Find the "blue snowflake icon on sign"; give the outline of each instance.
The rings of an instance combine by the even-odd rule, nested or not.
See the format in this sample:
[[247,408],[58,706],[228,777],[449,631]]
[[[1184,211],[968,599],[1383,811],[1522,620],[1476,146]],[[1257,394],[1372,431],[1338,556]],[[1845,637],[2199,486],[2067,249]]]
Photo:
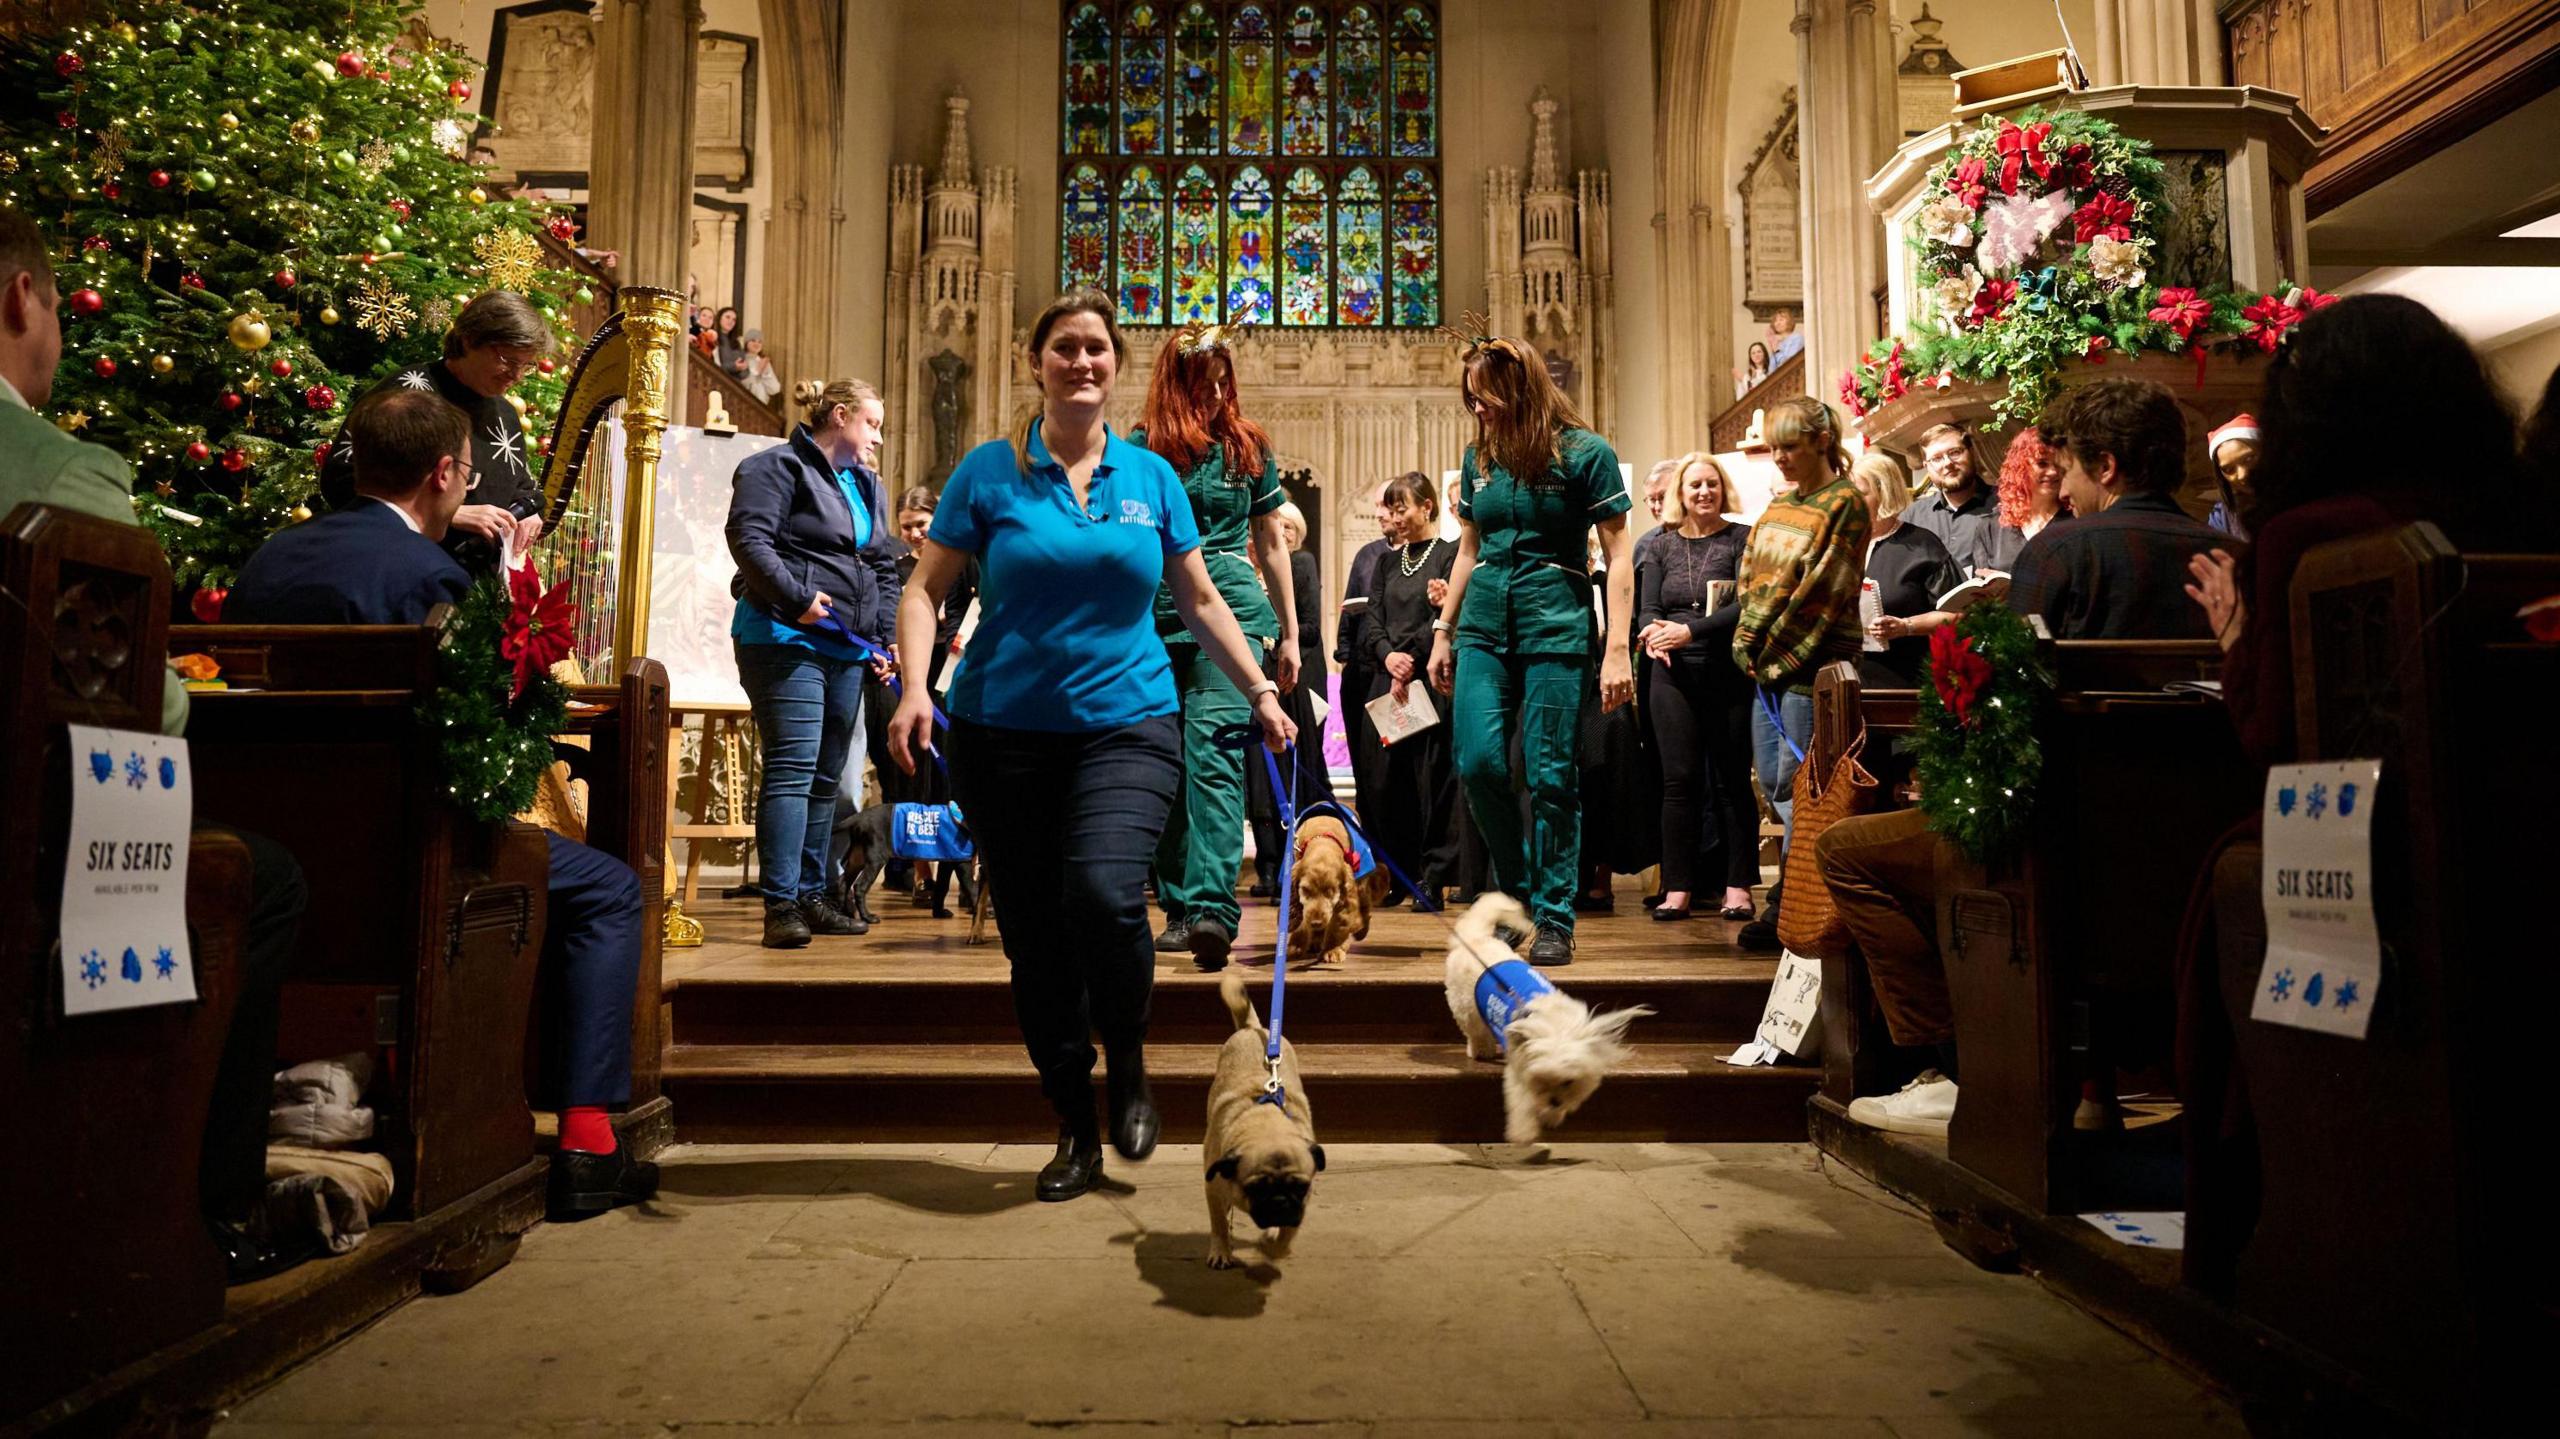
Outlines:
[[131,788],[142,789],[148,785],[148,768],[141,755],[137,752],[129,755],[124,770],[126,782]]
[[2303,1001],[2308,1007],[2317,1008],[2322,1003],[2325,989],[2325,974],[2315,972],[2303,990]]
[[94,989],[105,983],[107,977],[105,962],[98,952],[91,950],[79,960],[81,981],[88,987]]
[[2290,786],[2280,787],[2277,793],[2276,802],[2279,815],[2283,817],[2290,817],[2296,808],[2298,799],[2296,790]]
[[2295,983],[2293,972],[2288,968],[2279,971],[2270,984],[2270,997],[2280,1002],[2290,1000]]
[[2359,786],[2353,782],[2344,782],[2338,788],[2335,798],[2335,813],[2342,818],[2350,816],[2353,812],[2359,797]]
[[137,952],[129,946],[123,953],[119,970],[121,977],[128,982],[140,982],[143,977],[143,969],[141,960]]
[[158,977],[165,980],[173,977],[176,965],[172,949],[166,945],[158,948],[156,957],[153,962]]
[[173,789],[177,781],[177,768],[173,758],[164,757],[159,760],[158,773],[160,785],[165,790]]
[[102,751],[93,751],[90,755],[90,767],[96,781],[102,784],[108,782],[113,776],[115,765],[112,754]]
[[2340,981],[2334,992],[2334,1007],[2341,1010],[2352,1008],[2360,999],[2359,990],[2360,982],[2354,978]]
[[2327,786],[2322,783],[2315,783],[2311,787],[2306,798],[2306,812],[2308,817],[2316,821],[2324,815],[2328,808],[2328,795]]

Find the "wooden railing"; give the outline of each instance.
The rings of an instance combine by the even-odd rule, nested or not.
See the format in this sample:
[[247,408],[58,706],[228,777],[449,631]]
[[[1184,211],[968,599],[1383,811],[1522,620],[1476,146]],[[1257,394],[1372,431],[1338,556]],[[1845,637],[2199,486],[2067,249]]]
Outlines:
[[1750,429],[1755,412],[1781,399],[1806,393],[1804,353],[1799,350],[1711,422],[1709,449],[1716,453],[1727,453],[1739,448]]
[[2224,0],[2219,9],[2228,45],[2231,81],[2296,94],[2329,135],[2305,183],[2310,210],[2316,215],[2549,89],[2560,62],[2560,0],[2440,0],[2423,4],[2407,0]]
[[[777,409],[756,397],[751,390],[690,344],[685,347],[688,369],[684,423],[699,427],[707,416],[710,393],[718,391],[732,423],[740,433],[779,436],[789,433],[789,425]],[[549,233],[536,232],[551,266],[573,273],[583,281],[592,298],[587,301],[569,300],[569,317],[579,336],[590,335],[615,308],[616,283],[609,273]]]

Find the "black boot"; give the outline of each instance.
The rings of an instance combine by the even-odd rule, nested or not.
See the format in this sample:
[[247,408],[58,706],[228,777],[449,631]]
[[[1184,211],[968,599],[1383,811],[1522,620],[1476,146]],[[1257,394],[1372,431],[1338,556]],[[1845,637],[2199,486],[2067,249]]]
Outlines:
[[1527,957],[1529,964],[1539,967],[1562,967],[1573,963],[1573,940],[1569,932],[1554,923],[1543,923],[1538,926],[1536,936]]
[[811,942],[812,932],[797,903],[792,901],[774,901],[769,899],[766,903],[762,947],[781,949],[794,949],[807,946]]
[[862,920],[838,906],[826,896],[812,895],[803,898],[798,904],[809,932],[814,935],[856,936],[867,934],[870,926]]
[[1153,950],[1158,953],[1188,953],[1192,948],[1190,928],[1186,921],[1178,918],[1169,919],[1164,929],[1153,942]]
[[1133,1162],[1146,1160],[1157,1146],[1160,1124],[1145,1074],[1142,1045],[1111,1048],[1108,1055],[1107,1091],[1109,1099],[1113,1148],[1123,1157]]
[[1081,1128],[1072,1122],[1061,1123],[1056,1153],[1037,1175],[1035,1193],[1041,1202],[1057,1202],[1072,1199],[1086,1193],[1102,1175],[1103,1164],[1099,1136],[1088,1117]]
[[1206,972],[1215,972],[1225,968],[1234,938],[1225,925],[1212,918],[1200,918],[1190,922],[1187,933],[1187,946],[1199,970]]

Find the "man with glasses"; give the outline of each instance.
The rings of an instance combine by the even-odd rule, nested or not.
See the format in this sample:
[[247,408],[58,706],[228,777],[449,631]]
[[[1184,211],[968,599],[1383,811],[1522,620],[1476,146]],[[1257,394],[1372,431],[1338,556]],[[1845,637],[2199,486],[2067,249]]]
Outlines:
[[1929,429],[1921,436],[1923,471],[1932,492],[1912,504],[1901,516],[1905,522],[1936,535],[1968,577],[2008,572],[2025,540],[2022,531],[2000,524],[1996,499],[1985,479],[1981,454],[1970,432],[1960,425],[1942,424]]
[[[464,504],[455,512],[443,543],[456,560],[475,573],[494,570],[503,552],[526,553],[543,534],[540,487],[522,425],[507,392],[532,373],[552,347],[554,335],[532,303],[513,292],[491,291],[474,298],[455,319],[446,336],[442,359],[395,373],[380,385],[436,393],[468,416],[474,466]],[[355,502],[355,447],[343,427],[328,449],[320,476],[320,492],[330,509],[342,509]]]

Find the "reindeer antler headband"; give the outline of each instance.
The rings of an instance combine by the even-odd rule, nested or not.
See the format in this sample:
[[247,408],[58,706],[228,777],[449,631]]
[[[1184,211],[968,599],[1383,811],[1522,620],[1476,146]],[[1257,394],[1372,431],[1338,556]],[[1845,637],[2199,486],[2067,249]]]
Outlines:
[[1470,310],[1462,312],[1455,327],[1445,324],[1437,327],[1437,332],[1446,337],[1456,346],[1462,359],[1470,359],[1481,350],[1499,341],[1491,332],[1489,317],[1480,312]]

